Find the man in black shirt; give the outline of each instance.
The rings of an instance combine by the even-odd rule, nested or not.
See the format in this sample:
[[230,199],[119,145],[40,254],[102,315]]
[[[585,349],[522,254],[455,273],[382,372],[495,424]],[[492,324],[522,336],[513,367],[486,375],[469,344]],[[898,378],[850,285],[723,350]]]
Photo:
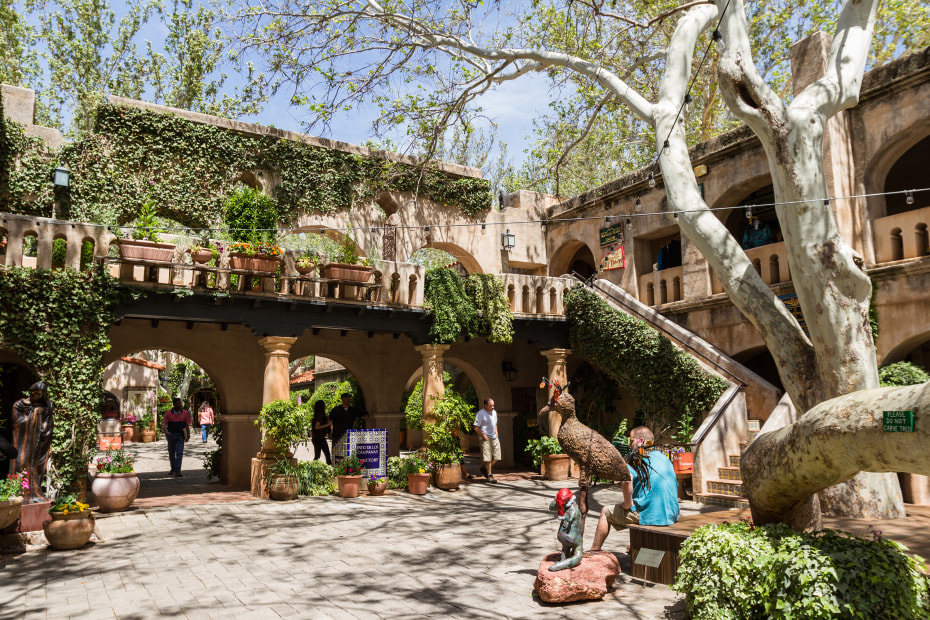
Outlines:
[[330,413],[329,418],[332,424],[332,442],[334,446],[345,434],[347,430],[354,428],[357,419],[362,418],[367,423],[368,412],[357,407],[351,406],[351,396],[348,392],[341,395],[341,404],[334,407]]

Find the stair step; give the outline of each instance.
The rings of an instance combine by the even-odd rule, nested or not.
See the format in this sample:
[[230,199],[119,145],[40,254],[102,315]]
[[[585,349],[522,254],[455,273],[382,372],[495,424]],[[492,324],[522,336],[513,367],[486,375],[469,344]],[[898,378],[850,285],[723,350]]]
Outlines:
[[750,508],[749,503],[747,498],[707,493],[709,494],[695,494],[693,500],[696,502],[707,505],[731,508]]
[[722,467],[718,468],[718,475],[721,480],[736,481],[741,481],[741,475],[739,466],[731,466],[729,467]]
[[750,442],[746,441],[748,442],[741,442],[739,443],[740,449],[740,453],[744,452],[748,446]]
[[732,467],[740,467],[740,455],[729,455],[729,465]]
[[712,494],[716,494],[730,496],[743,496],[743,488],[742,481],[726,480],[716,479],[718,480],[708,480],[706,484],[707,491]]
[[751,430],[748,433],[749,442],[751,442],[756,439],[760,431],[756,430],[755,431]]
[[748,428],[749,432],[761,430],[762,420],[752,419],[747,420]]

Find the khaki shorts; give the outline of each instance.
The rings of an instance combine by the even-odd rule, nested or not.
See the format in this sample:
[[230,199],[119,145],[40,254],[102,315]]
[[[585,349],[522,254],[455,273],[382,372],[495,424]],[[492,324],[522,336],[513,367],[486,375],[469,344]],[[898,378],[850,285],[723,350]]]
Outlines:
[[486,463],[488,462],[501,460],[501,446],[498,438],[492,438],[488,440],[481,440],[481,447],[482,461]]
[[630,525],[639,525],[639,516],[637,512],[624,509],[621,504],[616,504],[611,508],[605,508],[605,515],[608,522],[614,529],[619,530],[625,529]]

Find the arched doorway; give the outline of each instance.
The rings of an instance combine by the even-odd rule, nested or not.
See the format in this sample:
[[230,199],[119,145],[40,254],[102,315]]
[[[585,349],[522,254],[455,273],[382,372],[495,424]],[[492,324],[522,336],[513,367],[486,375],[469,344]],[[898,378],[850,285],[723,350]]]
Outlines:
[[757,347],[733,356],[734,360],[742,364],[773,385],[783,392],[784,388],[773,357],[766,347]]

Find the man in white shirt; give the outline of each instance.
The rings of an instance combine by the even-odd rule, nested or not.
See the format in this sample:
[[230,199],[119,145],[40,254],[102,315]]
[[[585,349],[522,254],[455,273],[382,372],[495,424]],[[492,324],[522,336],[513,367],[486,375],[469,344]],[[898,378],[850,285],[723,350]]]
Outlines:
[[483,465],[480,471],[486,478],[488,482],[493,483],[497,482],[492,473],[492,466],[501,459],[501,448],[498,436],[497,421],[497,413],[494,407],[494,399],[486,398],[483,402],[485,407],[477,412],[474,424],[475,430],[481,438],[481,448]]

